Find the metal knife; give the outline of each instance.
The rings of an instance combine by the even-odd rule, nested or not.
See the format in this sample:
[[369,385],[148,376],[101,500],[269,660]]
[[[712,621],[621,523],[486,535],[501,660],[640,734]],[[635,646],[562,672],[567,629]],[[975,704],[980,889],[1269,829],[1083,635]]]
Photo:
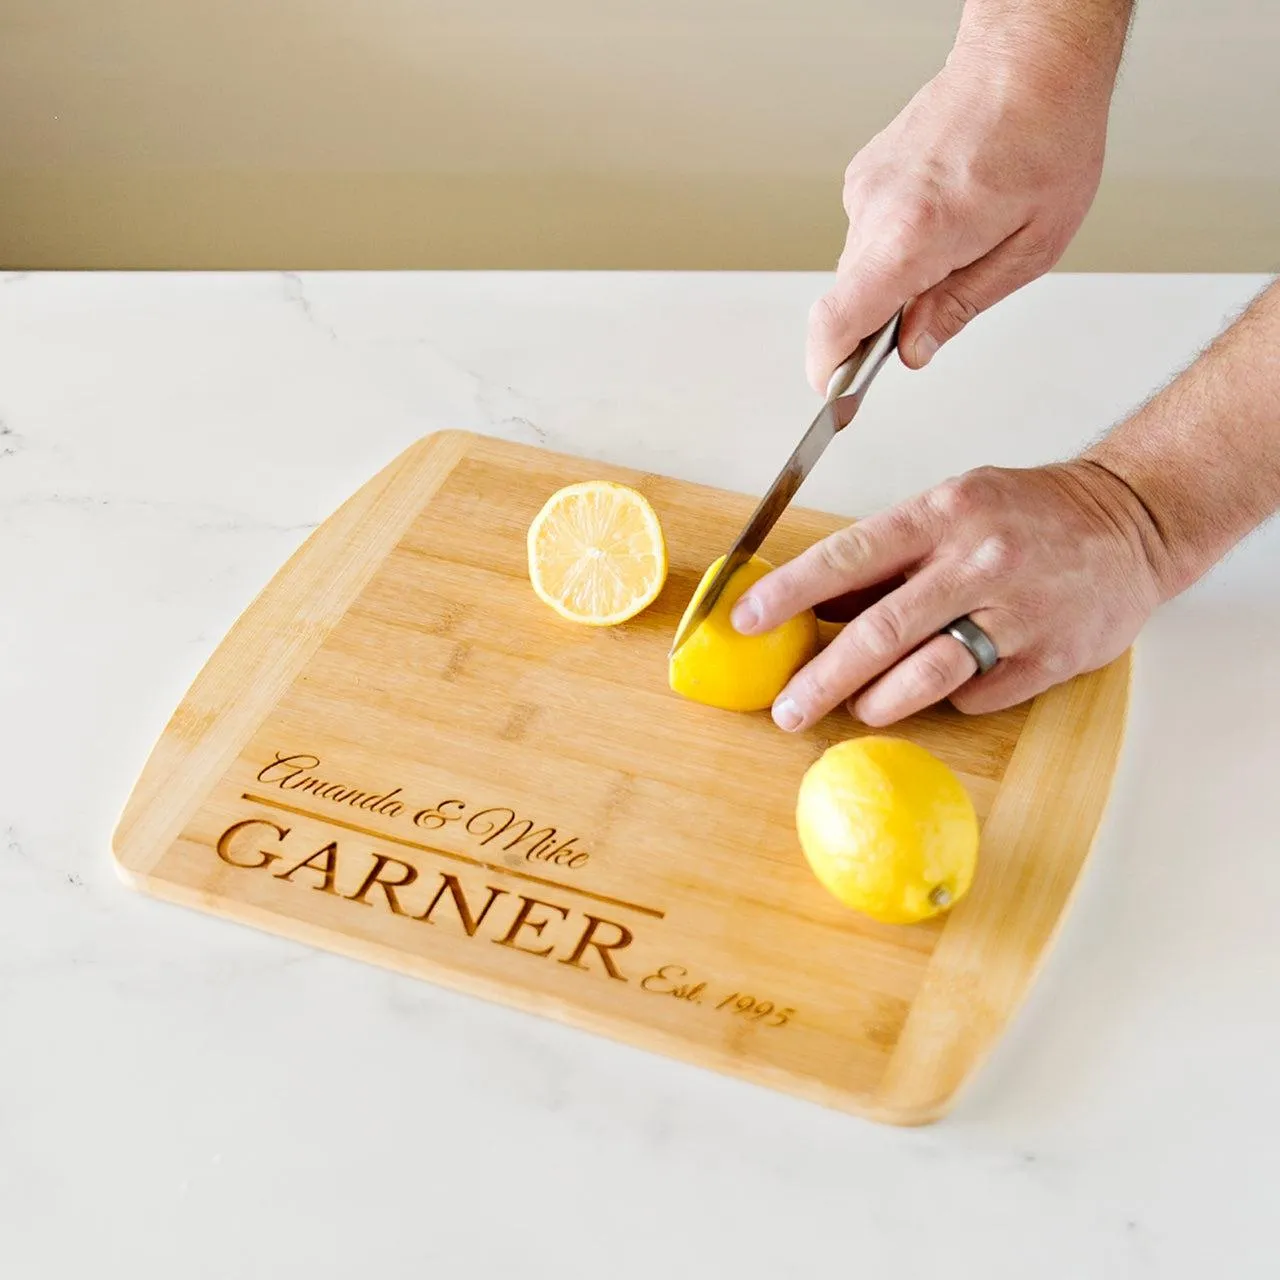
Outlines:
[[676,634],[670,651],[673,655],[710,614],[732,576],[756,552],[833,439],[855,415],[870,384],[896,346],[903,311],[899,310],[882,328],[861,341],[850,356],[834,371],[827,387],[825,402],[729,551],[696,608],[688,616]]

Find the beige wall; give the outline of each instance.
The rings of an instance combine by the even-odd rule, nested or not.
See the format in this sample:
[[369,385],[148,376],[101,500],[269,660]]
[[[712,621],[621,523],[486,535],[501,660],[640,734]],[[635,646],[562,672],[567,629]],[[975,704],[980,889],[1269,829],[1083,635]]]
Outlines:
[[[501,0],[0,0],[0,266],[510,266],[830,268],[840,244],[839,178],[847,158],[934,70],[947,50],[959,4],[938,0]],[[1107,175],[1097,205],[1066,261],[1079,269],[1280,269],[1280,5],[1271,0],[1147,0],[1140,10],[1116,105]]]

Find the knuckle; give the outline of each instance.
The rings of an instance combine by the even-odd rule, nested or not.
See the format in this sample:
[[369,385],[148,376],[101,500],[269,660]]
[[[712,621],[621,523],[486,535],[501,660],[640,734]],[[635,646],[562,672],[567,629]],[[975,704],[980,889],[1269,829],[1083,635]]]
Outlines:
[[1083,670],[1087,664],[1086,646],[1079,639],[1073,638],[1048,651],[1045,656],[1044,666],[1045,674],[1058,682],[1067,679]]
[[969,556],[971,566],[987,578],[1007,578],[1020,568],[1024,559],[1022,549],[1018,542],[1004,533],[995,532],[984,538]]
[[929,510],[916,499],[911,499],[881,513],[877,518],[882,540],[890,544],[907,544],[913,542],[922,534],[930,532]]
[[887,659],[902,651],[906,631],[905,623],[897,609],[887,602],[881,602],[861,615],[850,625],[856,629],[856,638],[865,652],[877,659]]
[[936,653],[926,649],[915,656],[909,664],[905,677],[912,696],[934,700],[945,695],[956,681],[958,674],[952,665]]
[[885,274],[908,275],[920,254],[921,236],[912,225],[904,221],[897,221],[881,234],[872,260]]
[[[931,245],[936,243],[948,220],[948,213],[940,196],[928,190],[917,189],[908,193],[881,192],[878,198],[880,216],[876,218],[879,229],[867,251],[868,267],[874,274],[891,277],[909,287],[913,295],[922,293],[937,281],[928,277],[924,260]],[[864,207],[869,200],[865,185],[858,193]]]
[[1056,681],[1067,677],[1073,664],[1073,657],[1066,648],[1047,651],[1040,656],[1035,664],[1036,671],[1045,678]]
[[901,199],[898,211],[898,225],[905,229],[914,241],[936,232],[942,225],[944,218],[941,202],[936,195],[926,190],[916,189]]
[[934,512],[942,519],[949,522],[959,518],[962,513],[962,507],[965,500],[961,481],[957,477],[943,482],[932,489],[928,496],[929,503]]
[[829,293],[819,298],[811,307],[808,319],[810,331],[824,335],[838,335],[846,326],[848,311],[844,299],[836,293]]
[[863,202],[863,194],[867,185],[867,176],[865,168],[859,157],[855,156],[849,163],[844,172],[842,186],[842,203],[846,213],[852,218]]
[[1056,228],[1046,228],[1029,231],[1019,246],[1018,255],[1024,266],[1036,274],[1049,268],[1056,263],[1065,251],[1070,239],[1069,233],[1064,233]]
[[846,212],[851,218],[875,201],[878,196],[886,195],[892,179],[881,164],[864,148],[850,160],[844,171],[842,182],[842,202]]
[[1023,657],[1021,664],[1034,683],[1037,691],[1063,681],[1076,671],[1076,656],[1070,644],[1060,644],[1053,647],[1042,648]]
[[965,479],[976,498],[985,503],[996,502],[1004,492],[1007,473],[996,467],[983,466],[966,473]]
[[865,548],[863,536],[856,526],[850,526],[828,537],[818,544],[817,553],[820,566],[835,578],[854,573],[865,557]]
[[954,336],[981,313],[982,308],[978,301],[963,287],[954,286],[940,291],[935,300],[935,312],[947,336]]
[[853,155],[845,167],[843,175],[843,180],[845,188],[856,185],[859,181],[868,171],[868,158],[866,152],[866,148],[862,148]]
[[950,479],[935,487],[930,495],[931,503],[938,515],[951,522],[967,519],[982,512],[991,510],[998,500],[999,485],[996,471],[991,468],[981,468]]
[[929,495],[929,502],[935,513],[943,520],[949,522],[957,522],[972,514],[973,504],[973,486],[968,476],[962,476],[947,480],[935,487]]

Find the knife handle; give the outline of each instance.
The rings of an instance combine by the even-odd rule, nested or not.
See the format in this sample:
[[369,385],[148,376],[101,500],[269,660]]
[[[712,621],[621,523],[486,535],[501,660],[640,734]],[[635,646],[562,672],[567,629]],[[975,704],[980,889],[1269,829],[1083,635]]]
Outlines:
[[888,357],[896,348],[903,311],[902,307],[879,330],[860,341],[850,356],[837,367],[829,380],[826,392],[826,404],[844,398],[860,399]]

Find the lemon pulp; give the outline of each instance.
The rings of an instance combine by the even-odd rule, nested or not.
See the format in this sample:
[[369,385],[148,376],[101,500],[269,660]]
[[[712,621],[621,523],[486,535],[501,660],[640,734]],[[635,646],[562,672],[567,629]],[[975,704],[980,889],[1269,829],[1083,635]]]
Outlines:
[[568,620],[595,626],[613,626],[637,615],[658,597],[667,576],[667,553],[659,519],[646,499],[633,489],[610,481],[589,481],[565,487],[553,494],[531,524],[527,538],[528,568],[532,587],[540,599]]

